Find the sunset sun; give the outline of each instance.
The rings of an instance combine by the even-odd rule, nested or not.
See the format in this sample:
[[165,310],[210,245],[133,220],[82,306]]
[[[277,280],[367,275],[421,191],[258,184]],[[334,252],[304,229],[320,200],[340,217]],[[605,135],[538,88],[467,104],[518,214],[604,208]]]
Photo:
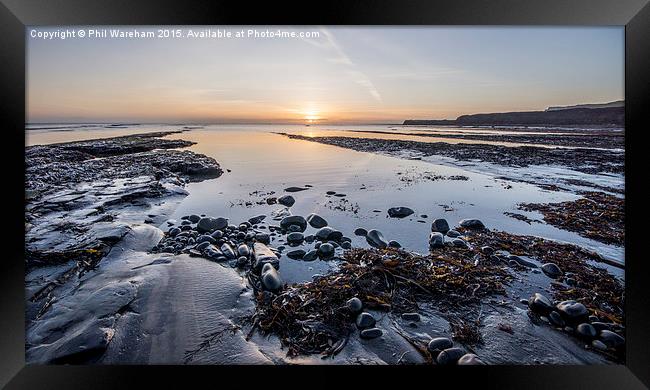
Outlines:
[[309,110],[304,112],[303,119],[309,123],[313,123],[321,119],[321,117],[319,111],[315,110]]

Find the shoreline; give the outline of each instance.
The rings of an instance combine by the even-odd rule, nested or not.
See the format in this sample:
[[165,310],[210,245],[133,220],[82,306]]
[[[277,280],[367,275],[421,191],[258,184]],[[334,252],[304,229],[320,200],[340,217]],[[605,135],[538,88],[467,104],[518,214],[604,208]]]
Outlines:
[[565,166],[580,172],[595,174],[601,172],[619,174],[624,173],[624,153],[580,148],[570,149],[559,149],[539,148],[531,146],[510,147],[496,145],[478,144],[453,144],[442,142],[435,143],[367,138],[343,137],[311,137],[280,132],[276,134],[295,139],[321,143],[366,152],[402,152],[406,150],[420,153],[424,156],[440,156],[453,158],[459,161],[479,161],[493,163],[507,167],[525,167],[544,164]]
[[[275,222],[258,215],[237,224],[204,215],[186,215],[179,221],[167,222],[166,233],[151,225],[162,225],[176,203],[187,195],[184,184],[219,177],[223,172],[214,158],[178,149],[192,145],[190,141],[163,139],[169,132],[27,147],[26,213],[28,253],[32,260],[27,276],[28,361],[73,362],[224,362],[215,358],[227,342],[235,351],[246,350],[242,362],[287,362],[317,359],[322,345],[338,363],[433,363],[438,356],[417,333],[451,338],[456,346],[491,363],[534,363],[535,356],[524,357],[511,343],[528,337],[557,362],[619,362],[621,346],[608,346],[601,352],[585,349],[575,326],[568,330],[548,322],[547,308],[540,311],[535,297],[523,304],[518,301],[538,292],[549,294],[558,301],[570,299],[584,300],[586,309],[608,324],[602,326],[620,333],[625,318],[616,294],[622,283],[602,268],[591,265],[600,259],[571,245],[480,228],[458,227],[454,236],[441,234],[443,246],[433,245],[430,255],[418,255],[396,248],[378,233],[365,232],[366,242],[375,249],[353,248],[345,235],[315,216],[288,215]],[[319,341],[305,348],[286,337],[299,332],[268,321],[280,297],[315,293],[314,285],[337,290],[347,298],[364,294],[334,282],[348,272],[374,273],[376,268],[393,273],[392,286],[407,295],[418,315],[402,310],[385,310],[394,298],[380,297],[386,291],[359,297],[377,326],[354,328],[355,315],[302,323],[310,331],[300,337]],[[420,280],[399,264],[413,262],[438,264],[442,273],[473,272],[478,288],[472,283],[454,284],[453,279],[442,279],[449,291],[433,300],[421,292],[432,279]],[[275,262],[282,255],[300,262],[325,261],[337,264],[337,269],[311,281],[285,286]],[[183,319],[168,325],[163,320],[171,314],[160,299],[181,310],[194,299],[207,302],[225,290],[230,298],[217,305],[181,314]],[[104,317],[64,311],[86,301],[91,314],[102,298],[108,292]],[[466,295],[471,305],[454,307],[455,317],[441,310],[457,294]],[[558,262],[564,276],[548,279],[541,260]],[[144,343],[150,355],[122,355],[121,346]],[[584,293],[603,285],[612,293],[591,301],[585,300]],[[138,342],[137,334],[152,332],[152,325],[172,328]],[[314,253],[292,249],[296,242],[312,244]],[[560,263],[562,254],[580,253],[573,263]],[[173,282],[161,283],[173,268],[181,273]],[[298,199],[305,188],[290,187],[284,190]],[[479,319],[476,327],[459,320],[470,315]],[[410,351],[409,357],[390,355],[393,348]],[[288,357],[279,348],[281,343],[298,354]],[[194,285],[194,295],[188,295],[178,288]],[[410,211],[400,207],[387,211],[399,215]],[[493,291],[480,289],[482,282],[494,286]],[[322,306],[315,306],[315,315],[326,313]],[[198,277],[207,269],[212,279]],[[321,301],[338,307],[345,302]],[[271,342],[262,338],[260,333],[273,336]],[[57,248],[58,256],[44,248]],[[180,350],[193,351],[181,358]],[[508,299],[497,300],[504,291]],[[90,347],[93,354],[81,353]]]

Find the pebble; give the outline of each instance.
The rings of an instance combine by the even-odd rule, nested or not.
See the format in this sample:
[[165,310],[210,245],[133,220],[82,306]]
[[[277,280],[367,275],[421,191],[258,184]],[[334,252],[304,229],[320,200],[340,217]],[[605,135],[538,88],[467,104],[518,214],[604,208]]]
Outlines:
[[180,233],[181,233],[181,229],[177,227],[173,227],[175,228],[171,228],[168,232],[169,236],[174,237]]
[[563,275],[561,270],[556,264],[552,263],[546,263],[541,266],[541,268],[544,273],[545,274],[551,278],[556,279]]
[[429,247],[433,249],[433,248],[437,248],[444,247],[444,235],[440,232],[431,232],[429,238]]
[[301,244],[304,239],[304,237],[302,233],[298,232],[293,232],[289,234],[288,234],[286,238],[288,243],[293,244]]
[[250,255],[250,251],[249,247],[245,244],[241,244],[237,247],[237,251],[240,257],[241,256],[247,257]]
[[550,321],[554,326],[563,328],[565,326],[565,322],[557,311],[551,311],[548,317]]
[[293,206],[295,203],[295,199],[293,196],[289,195],[285,195],[280,197],[277,199],[277,202],[284,206],[289,207]]
[[514,261],[518,264],[529,268],[537,268],[536,264],[515,255],[511,255],[507,257],[510,261]]
[[325,219],[318,215],[314,213],[312,213],[307,217],[307,221],[312,227],[317,228],[322,228],[328,225],[327,221]]
[[485,364],[478,356],[474,354],[469,353],[464,355],[458,360],[457,364],[460,365],[485,365]]
[[293,250],[286,253],[287,257],[291,258],[292,259],[302,259],[305,255],[306,254],[305,250],[301,249],[295,249],[297,250]]
[[611,330],[611,328],[609,324],[597,321],[593,322],[591,322],[591,325],[598,331],[609,330],[607,331]]
[[203,242],[198,243],[195,248],[195,249],[200,250],[202,250],[206,248],[211,245],[211,243],[207,241],[203,241]]
[[220,249],[223,254],[228,258],[232,258],[231,259],[236,257],[234,252],[232,248],[228,243],[224,243],[221,247]]
[[388,209],[388,213],[389,217],[394,218],[404,218],[413,214],[414,212],[413,210],[407,207],[394,207]]
[[597,340],[593,340],[591,344],[593,348],[599,350],[604,351],[608,349],[607,345],[602,342],[603,341]]
[[367,339],[371,339],[379,337],[381,337],[383,333],[380,329],[376,328],[368,328],[370,329],[365,329],[361,330],[360,335],[362,338]]
[[459,238],[455,238],[452,240],[452,244],[457,247],[466,248],[468,248],[469,247],[467,243],[463,240]]
[[352,247],[351,243],[347,241],[343,241],[345,242],[342,242],[340,246],[344,249],[351,249]]
[[276,291],[281,288],[283,284],[278,272],[275,269],[269,262],[263,266],[261,274],[261,279],[263,287],[267,290],[272,291]]
[[457,363],[460,358],[465,355],[465,351],[463,349],[455,347],[445,349],[439,353],[436,360],[438,364],[443,365],[449,365]]
[[306,190],[309,188],[297,187],[293,186],[284,189],[285,192],[297,192]]
[[318,255],[318,251],[314,249],[310,250],[311,251],[306,252],[302,258],[303,261],[313,261],[317,259]]
[[317,239],[321,241],[326,241],[331,238],[329,237],[336,231],[330,227],[325,226],[319,229],[315,234],[316,239]]
[[535,313],[545,315],[550,312],[553,308],[551,301],[543,295],[539,293],[535,293],[530,298],[528,302],[529,309]]
[[368,233],[366,229],[362,228],[357,228],[356,230],[355,228],[354,234],[357,236],[361,236],[365,237]]
[[403,320],[417,322],[421,321],[421,316],[417,313],[403,313],[401,316]]
[[455,230],[449,230],[446,234],[448,237],[453,238],[460,237],[461,235],[461,233]]
[[199,220],[197,224],[197,230],[201,233],[206,233],[211,232],[215,230],[222,230],[228,226],[228,222],[227,219],[221,217],[215,218],[208,217],[204,217]]
[[459,222],[459,226],[471,229],[484,229],[485,225],[480,220],[476,219],[464,219]]
[[577,335],[586,339],[590,339],[590,340],[596,337],[597,336],[597,332],[595,328],[590,324],[586,323],[581,323],[576,327],[576,331]]
[[453,343],[450,338],[442,337],[437,337],[430,340],[427,346],[428,351],[431,353],[433,358],[437,358],[438,354],[443,350],[453,347]]
[[328,258],[333,256],[334,254],[334,246],[330,243],[324,243],[319,246],[318,251],[318,252],[321,257]]
[[268,263],[273,264],[279,264],[279,260],[273,251],[269,247],[262,243],[255,243],[253,246],[253,251],[255,262],[255,269],[261,269],[264,265]]
[[244,267],[248,262],[248,258],[244,256],[240,256],[237,260],[237,266],[240,267]]
[[[197,249],[190,249],[189,251],[189,255],[192,257],[199,257],[203,254]],[[205,244],[210,244],[208,243],[207,243]]]
[[388,243],[381,232],[375,229],[371,229],[366,236],[366,241],[372,246],[376,248],[385,249],[388,245]]
[[288,230],[291,225],[295,225],[300,227],[302,229],[299,231],[303,232],[306,230],[307,226],[307,221],[301,216],[296,216],[289,216],[285,217],[280,221],[280,225],[281,229]]
[[446,234],[450,229],[449,225],[446,219],[436,219],[432,222],[431,231],[434,232],[438,232],[444,234]]
[[197,243],[208,242],[213,244],[216,243],[216,239],[209,235],[200,235],[196,240]]
[[578,302],[571,300],[567,300],[559,303],[556,307],[558,311],[562,316],[565,321],[569,324],[578,324],[587,321],[589,313],[586,307],[582,304]]
[[211,259],[221,261],[219,260],[224,257],[222,251],[209,244],[208,248],[207,246],[204,251],[207,257]]
[[353,297],[346,302],[346,307],[353,313],[358,313],[362,310],[363,306],[362,302],[359,298],[355,297]]
[[198,215],[192,214],[194,215],[190,215],[187,219],[192,223],[198,223],[200,221],[201,217]]
[[356,326],[361,329],[365,328],[369,328],[373,327],[376,323],[376,321],[372,315],[370,313],[366,312],[362,312],[357,316],[356,321]]
[[258,242],[265,244],[269,244],[270,242],[270,235],[266,233],[256,233],[255,236],[255,240]]
[[256,225],[262,222],[266,217],[266,215],[259,215],[248,219],[248,222],[253,225]]
[[621,336],[611,331],[607,330],[602,330],[599,335],[599,339],[607,346],[613,348],[619,348],[625,344],[625,339]]
[[392,241],[389,241],[388,246],[392,248],[401,248],[401,244],[398,242],[394,240],[390,240]]

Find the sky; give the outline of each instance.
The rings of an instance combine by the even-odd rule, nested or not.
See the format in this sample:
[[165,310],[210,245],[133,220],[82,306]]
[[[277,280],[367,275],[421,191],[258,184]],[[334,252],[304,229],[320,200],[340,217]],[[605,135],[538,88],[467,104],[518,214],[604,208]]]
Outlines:
[[[453,119],[460,115],[485,112],[541,110],[551,106],[610,102],[624,98],[624,29],[620,27],[539,27],[296,27],[214,27],[234,33],[241,30],[310,32],[312,37],[191,38],[186,27],[178,38],[89,38],[45,39],[31,36],[37,33],[62,31],[65,27],[27,28],[27,123],[111,122],[120,123],[400,123],[406,119]],[[156,32],[157,28],[135,28],[135,30]],[[129,30],[133,27],[94,27]],[[70,29],[88,31],[90,27],[75,27]],[[195,27],[191,30],[198,32],[208,27]]]

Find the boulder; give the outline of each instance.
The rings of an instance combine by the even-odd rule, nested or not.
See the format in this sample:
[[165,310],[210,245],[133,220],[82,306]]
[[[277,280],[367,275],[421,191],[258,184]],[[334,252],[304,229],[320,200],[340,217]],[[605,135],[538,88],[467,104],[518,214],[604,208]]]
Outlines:
[[388,209],[388,215],[392,218],[404,218],[409,216],[413,214],[414,212],[413,210],[407,207],[394,207]]
[[197,231],[200,233],[208,233],[212,232],[216,230],[221,230],[225,229],[228,225],[228,220],[224,218],[220,217],[216,218],[208,217],[204,217],[199,220],[197,226]]
[[371,229],[366,236],[366,238],[367,242],[372,246],[376,248],[385,249],[388,245],[388,241],[386,240],[381,232],[375,229]]
[[307,226],[307,221],[301,216],[296,215],[294,216],[289,216],[285,217],[280,221],[280,225],[281,229],[285,230],[289,230],[289,227],[293,225],[300,227],[300,232],[304,232],[306,230]]
[[317,228],[322,228],[328,225],[327,221],[325,219],[318,215],[314,213],[312,213],[307,217],[307,221],[312,227]]
[[447,233],[450,229],[448,222],[444,219],[436,219],[432,222],[431,231],[434,232],[438,232],[443,234],[443,235]]
[[476,219],[464,219],[459,222],[459,226],[471,229],[476,229],[478,230],[486,228],[485,227],[481,220]]

